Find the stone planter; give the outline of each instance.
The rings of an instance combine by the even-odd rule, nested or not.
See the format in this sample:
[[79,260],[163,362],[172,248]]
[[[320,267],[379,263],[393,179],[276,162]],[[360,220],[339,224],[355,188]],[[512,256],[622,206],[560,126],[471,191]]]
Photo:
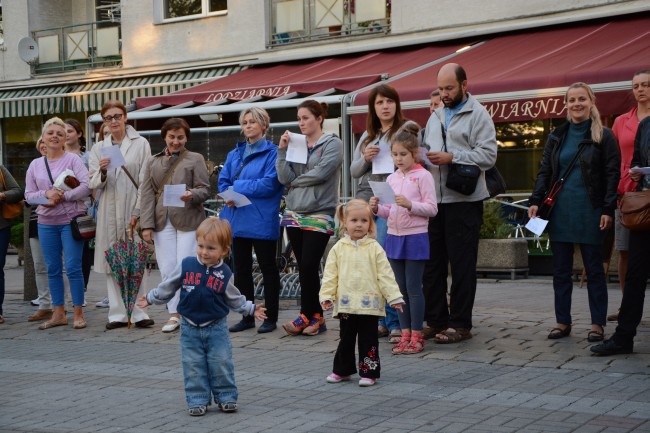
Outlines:
[[477,268],[478,273],[486,274],[496,272],[509,272],[513,281],[517,273],[523,273],[526,279],[528,275],[528,249],[526,240],[519,238],[511,238],[507,239],[480,239],[478,251]]

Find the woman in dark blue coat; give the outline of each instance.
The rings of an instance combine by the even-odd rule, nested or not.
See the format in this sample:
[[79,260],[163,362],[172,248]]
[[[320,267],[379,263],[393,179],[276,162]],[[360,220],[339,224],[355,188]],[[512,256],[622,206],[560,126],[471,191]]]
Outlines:
[[[220,217],[230,222],[233,234],[233,252],[235,284],[248,300],[254,300],[254,285],[252,275],[252,253],[253,247],[263,276],[266,312],[268,317],[258,329],[259,334],[275,330],[278,316],[280,283],[279,271],[276,262],[277,239],[280,235],[279,211],[283,188],[277,177],[275,162],[277,158],[277,146],[264,137],[271,121],[268,114],[263,108],[253,107],[240,112],[239,120],[245,140],[237,143],[235,149],[229,153],[218,180],[218,188],[220,192],[231,189],[246,196],[253,204],[235,208],[233,201],[226,201],[227,206],[220,212]],[[238,332],[255,327],[254,318],[245,316],[241,321],[230,327],[230,332]]]

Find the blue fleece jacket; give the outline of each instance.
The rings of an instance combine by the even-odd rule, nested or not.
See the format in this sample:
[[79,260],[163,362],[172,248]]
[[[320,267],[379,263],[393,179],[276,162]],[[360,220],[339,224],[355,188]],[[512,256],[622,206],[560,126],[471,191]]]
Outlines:
[[253,144],[253,152],[244,157],[246,146],[246,141],[237,143],[236,148],[229,153],[218,180],[218,188],[220,193],[232,186],[234,191],[245,195],[253,204],[236,208],[224,207],[220,214],[220,218],[228,220],[232,228],[234,237],[269,240],[278,240],[280,232],[279,209],[284,186],[278,180],[275,163],[277,158],[277,146],[265,138]]

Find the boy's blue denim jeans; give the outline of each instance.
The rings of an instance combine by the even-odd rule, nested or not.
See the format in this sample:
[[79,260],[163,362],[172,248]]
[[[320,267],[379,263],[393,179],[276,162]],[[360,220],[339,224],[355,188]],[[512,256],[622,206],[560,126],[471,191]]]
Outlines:
[[210,404],[212,394],[216,403],[237,402],[238,393],[235,381],[231,343],[225,317],[203,327],[193,326],[183,318],[180,333],[180,343],[182,363],[184,378],[184,385],[188,407],[206,406]]

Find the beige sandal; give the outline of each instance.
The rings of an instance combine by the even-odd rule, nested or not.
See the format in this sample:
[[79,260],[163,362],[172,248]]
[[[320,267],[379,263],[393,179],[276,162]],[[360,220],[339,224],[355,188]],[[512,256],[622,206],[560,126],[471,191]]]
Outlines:
[[46,322],[41,324],[38,328],[39,330],[43,330],[59,326],[67,326],[68,322],[67,318],[65,318],[61,320],[50,320]]

